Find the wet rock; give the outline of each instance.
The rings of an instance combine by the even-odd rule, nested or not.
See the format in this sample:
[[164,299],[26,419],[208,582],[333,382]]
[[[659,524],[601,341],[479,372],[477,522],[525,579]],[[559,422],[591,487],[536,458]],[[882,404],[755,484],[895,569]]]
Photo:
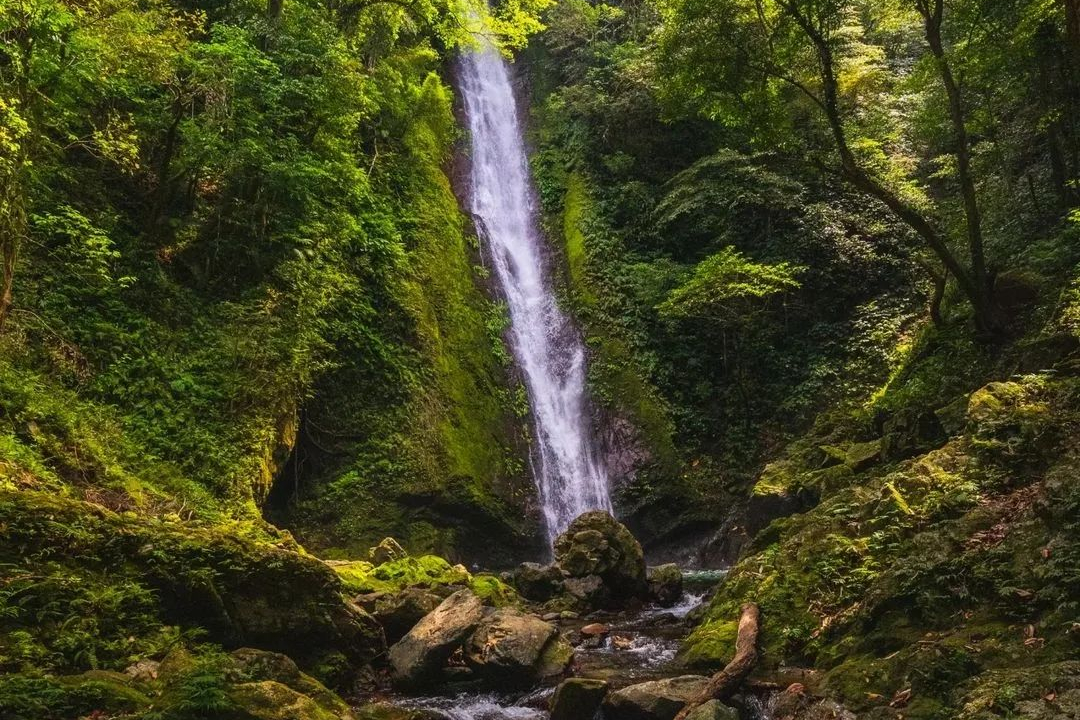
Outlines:
[[585,636],[589,637],[596,636],[604,636],[610,631],[610,627],[608,625],[601,623],[591,623],[581,628],[580,633]]
[[546,671],[540,667],[543,654],[549,643],[553,641],[560,642],[556,627],[532,615],[525,614],[513,608],[502,608],[491,613],[483,619],[465,646],[465,661],[479,676],[514,683],[523,683],[533,680]]
[[593,720],[608,691],[608,683],[604,681],[585,678],[569,678],[557,687],[551,701],[550,712],[550,720]]
[[578,578],[574,577],[568,578],[564,581],[565,590],[568,595],[578,601],[590,606],[609,604],[611,595],[603,580],[597,574]]
[[683,582],[682,573],[677,565],[670,563],[647,569],[647,576],[650,597],[654,602],[663,607],[672,607],[683,594]]
[[561,613],[557,612],[550,612],[542,615],[541,619],[547,622],[553,622],[559,620],[561,617]]
[[701,705],[690,712],[687,716],[686,720],[739,720],[739,713],[733,708],[723,704],[716,700],[711,700]]
[[468,590],[460,590],[449,597],[422,619],[398,642],[391,647],[389,653],[393,681],[400,686],[412,686],[434,678],[452,655],[478,626],[483,618],[484,610],[481,600]]
[[604,702],[605,717],[609,720],[672,720],[684,705],[704,689],[708,681],[704,676],[687,675],[666,679],[642,683],[626,687],[609,694]]
[[644,597],[647,593],[646,573],[643,552],[641,546],[628,529],[604,511],[593,511],[584,514],[575,519],[567,530],[556,539],[554,547],[556,564],[569,579],[597,576],[610,591],[609,599],[618,601]]
[[394,538],[390,537],[385,537],[377,546],[373,547],[369,550],[370,560],[374,565],[378,565],[406,558],[408,554]]
[[443,598],[432,591],[420,588],[408,588],[399,593],[383,594],[373,603],[372,613],[383,627],[388,643],[396,642],[406,635],[418,622],[440,605]]
[[554,565],[543,566],[536,563],[527,563],[518,566],[513,575],[513,584],[521,595],[527,599],[537,602],[544,602],[561,593],[563,589],[562,583],[563,577],[561,570]]
[[564,674],[571,665],[574,659],[574,650],[562,637],[557,635],[546,646],[535,669],[534,676],[538,679],[550,679]]

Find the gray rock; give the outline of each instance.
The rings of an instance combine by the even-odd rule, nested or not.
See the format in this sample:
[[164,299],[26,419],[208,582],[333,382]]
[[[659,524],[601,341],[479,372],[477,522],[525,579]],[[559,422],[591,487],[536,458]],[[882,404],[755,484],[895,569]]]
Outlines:
[[564,582],[565,590],[568,595],[590,606],[610,604],[610,594],[602,579],[596,575],[568,578]]
[[692,675],[682,676],[632,685],[610,693],[604,701],[605,717],[609,720],[672,720],[684,705],[705,689],[708,682],[707,677]]
[[606,681],[584,678],[569,678],[557,687],[551,701],[550,710],[550,720],[592,720],[600,707],[607,693],[608,685]]
[[453,653],[477,627],[483,618],[484,610],[481,600],[468,590],[460,590],[449,597],[422,619],[398,642],[391,647],[389,653],[393,681],[400,686],[411,686],[433,678],[442,668]]
[[535,679],[544,650],[551,641],[557,637],[557,627],[532,615],[525,614],[513,608],[503,608],[494,611],[482,620],[465,645],[465,660],[478,676],[516,683]]
[[649,588],[649,593],[652,600],[662,607],[672,607],[683,594],[683,582],[682,573],[677,565],[670,563],[647,569],[647,577]]
[[527,563],[520,564],[515,570],[512,583],[521,595],[527,599],[537,602],[544,602],[559,594],[563,589],[562,584],[563,576],[559,568],[554,565],[543,566],[536,563]]

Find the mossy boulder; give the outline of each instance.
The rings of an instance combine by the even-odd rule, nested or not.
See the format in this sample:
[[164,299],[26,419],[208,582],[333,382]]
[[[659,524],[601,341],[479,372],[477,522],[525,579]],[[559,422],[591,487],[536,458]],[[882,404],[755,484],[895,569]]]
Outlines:
[[431,588],[448,585],[466,585],[472,580],[471,574],[461,565],[453,565],[443,558],[432,554],[418,557],[408,556],[377,565],[362,561],[343,563],[336,563],[332,566],[350,591],[358,593],[395,592],[410,587],[424,587]]
[[686,720],[739,720],[740,716],[737,710],[724,704],[717,700],[711,700],[694,709],[687,715]]
[[599,577],[609,590],[611,601],[623,601],[647,596],[648,589],[643,551],[640,544],[625,526],[604,511],[591,511],[576,518],[565,532],[558,536],[554,545],[555,563],[566,577],[572,578]]
[[[165,624],[204,631],[208,639],[228,647],[247,645],[286,653],[304,663],[315,664],[321,656],[338,652],[354,665],[364,664],[385,650],[381,627],[359,607],[343,600],[341,580],[327,565],[297,549],[291,539],[276,542],[261,532],[236,526],[143,517],[132,513],[117,514],[98,505],[44,492],[0,490],[0,524],[4,529],[0,562],[21,564],[38,557],[57,578],[57,586],[65,586],[65,577],[100,582],[129,595],[154,597],[137,620],[139,627],[158,628]],[[45,643],[56,642],[44,635],[56,627],[26,619],[24,629]],[[78,608],[63,609],[66,594],[50,599],[50,612],[80,616]],[[4,620],[7,624],[24,622],[15,617]],[[129,661],[120,655],[116,663]]]
[[647,568],[647,577],[650,600],[663,607],[672,607],[683,594],[683,577],[680,568],[673,563]]
[[603,701],[608,691],[608,683],[602,680],[583,678],[569,678],[561,683],[554,692],[550,705],[550,720],[593,720]]
[[231,688],[230,697],[235,705],[234,716],[239,720],[343,720],[352,718],[351,713],[346,710],[342,713],[336,713],[326,710],[311,698],[296,691],[284,684],[271,680],[257,682],[243,683]]
[[282,654],[250,648],[241,648],[229,653],[235,669],[228,674],[233,681],[256,682],[271,680],[285,685],[293,690],[310,698],[322,709],[340,716],[347,714],[348,706],[340,697],[314,678],[302,672],[290,658]]

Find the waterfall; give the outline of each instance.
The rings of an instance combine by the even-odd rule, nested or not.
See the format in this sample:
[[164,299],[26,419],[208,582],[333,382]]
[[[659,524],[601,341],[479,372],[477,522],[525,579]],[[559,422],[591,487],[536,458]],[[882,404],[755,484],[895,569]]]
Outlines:
[[591,509],[611,510],[606,471],[594,448],[587,410],[585,381],[586,361],[583,343],[574,325],[556,303],[545,261],[534,196],[508,63],[486,38],[478,36],[478,46],[460,60],[460,88],[472,141],[469,192],[469,207],[490,256],[509,309],[511,347],[526,381],[536,439],[533,472],[550,540],[563,531],[576,516]]

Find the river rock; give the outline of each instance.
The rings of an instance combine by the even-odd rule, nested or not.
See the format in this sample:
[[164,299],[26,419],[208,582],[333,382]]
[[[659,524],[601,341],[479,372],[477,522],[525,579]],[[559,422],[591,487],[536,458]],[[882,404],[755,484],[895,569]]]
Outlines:
[[685,704],[701,692],[707,686],[708,680],[705,676],[687,675],[632,685],[610,693],[604,701],[605,717],[609,720],[672,720]]
[[739,720],[739,715],[738,711],[731,707],[724,704],[717,700],[710,700],[691,711],[687,716],[686,720]]
[[580,632],[582,635],[590,637],[595,636],[602,636],[607,635],[610,630],[608,625],[601,623],[591,623],[581,628]]
[[527,599],[537,602],[544,602],[559,594],[563,588],[563,576],[561,571],[556,565],[549,565],[543,566],[537,563],[526,562],[517,567],[513,575],[513,584],[520,594]]
[[421,588],[407,588],[401,592],[381,594],[375,602],[371,612],[383,627],[388,643],[394,643],[403,637],[422,619],[440,605],[443,598],[431,591]]
[[408,553],[404,549],[393,537],[386,537],[377,545],[369,549],[370,560],[375,565],[379,565],[408,557]]
[[569,678],[557,687],[551,701],[550,710],[550,720],[593,720],[607,693],[608,683],[601,680],[582,678]]
[[449,658],[473,632],[483,619],[484,609],[481,600],[468,589],[455,592],[421,620],[398,642],[391,647],[389,653],[393,681],[400,686],[411,686],[431,679],[438,674]]
[[608,513],[601,511],[590,511],[576,518],[565,532],[556,539],[554,547],[556,564],[565,576],[571,578],[599,577],[610,591],[609,600],[616,601],[620,604],[625,600],[645,597],[648,590],[643,552],[640,544],[626,528]]
[[465,645],[465,660],[478,676],[513,683],[523,683],[561,672],[565,666],[554,668],[548,666],[552,653],[545,653],[551,643],[562,643],[556,627],[535,616],[523,613],[513,608],[503,608],[494,611],[484,618]]
[[654,567],[648,568],[647,577],[650,598],[661,607],[670,607],[677,603],[683,592],[683,582],[682,573],[677,565],[670,563]]

